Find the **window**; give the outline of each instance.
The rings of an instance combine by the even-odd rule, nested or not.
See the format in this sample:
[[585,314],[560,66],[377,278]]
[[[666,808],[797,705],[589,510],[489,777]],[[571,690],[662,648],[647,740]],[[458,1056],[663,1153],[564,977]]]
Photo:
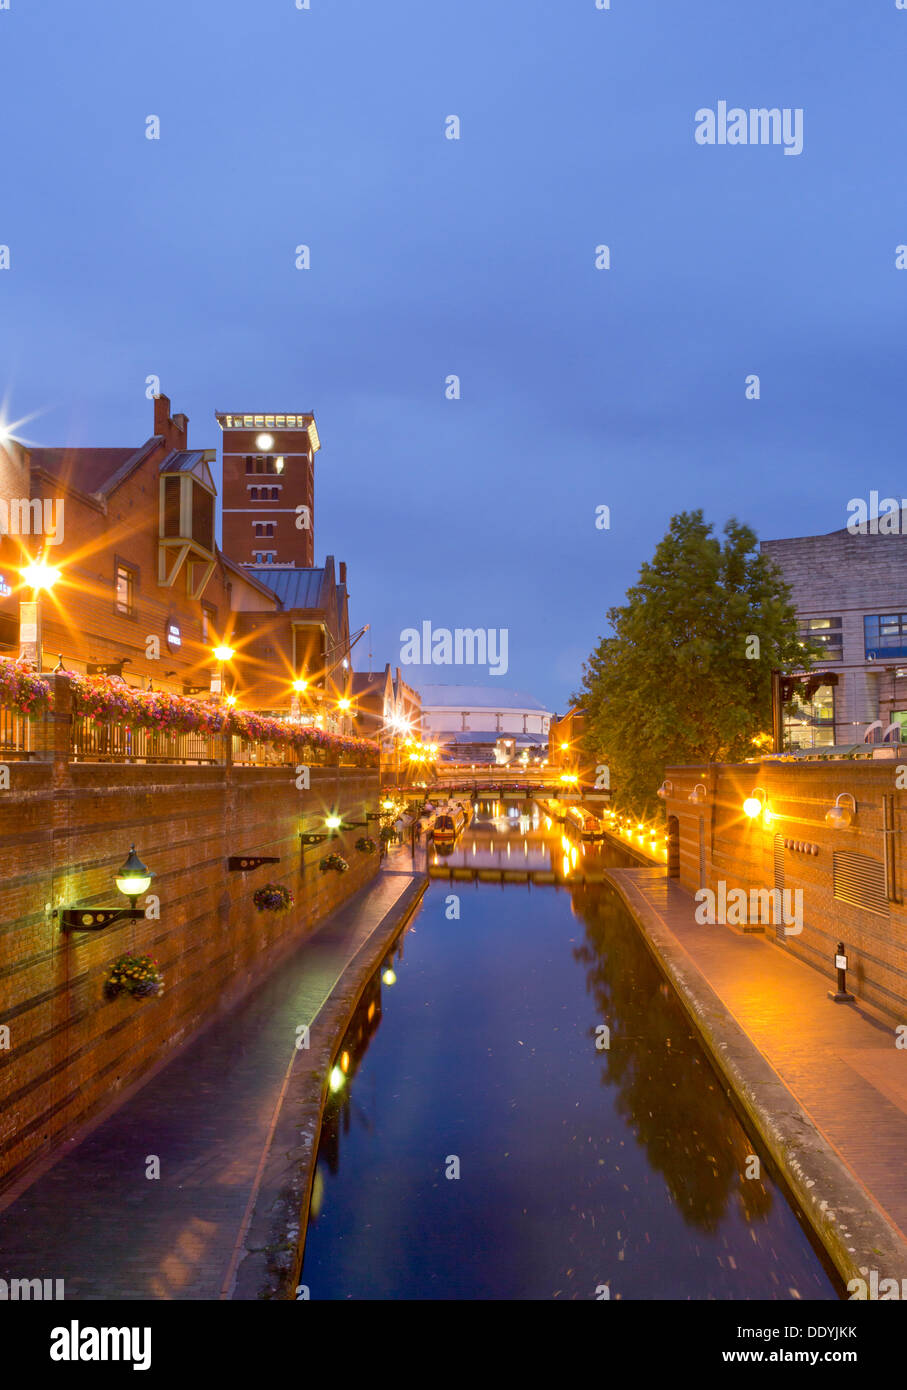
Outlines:
[[254,462],[252,456],[245,456],[245,470],[248,475],[254,471]]
[[259,496],[259,488],[253,486],[250,490],[250,500],[258,500]]
[[128,564],[119,560],[115,560],[115,567],[114,588],[115,592],[114,603],[114,612],[130,617],[135,617],[135,604],[136,570]]
[[216,630],[217,614],[217,608],[213,605],[204,601],[201,606],[202,608],[202,640],[207,643],[211,638],[212,633]]
[[864,639],[866,660],[882,659],[896,657],[907,657],[907,614],[864,616]]
[[807,683],[805,691],[795,692],[791,700],[784,706],[784,745],[786,749],[813,748],[833,745],[835,741],[834,700],[834,686],[830,684],[819,685],[812,690]]
[[256,538],[273,538],[275,533],[274,523],[257,522],[253,524],[254,526],[254,534]]
[[168,537],[176,537],[180,536],[181,512],[181,480],[179,476],[171,475],[164,478],[164,517],[163,536]]
[[213,495],[196,481],[192,479],[192,539],[207,550],[212,552],[214,544],[214,514],[215,504]]
[[275,561],[276,552],[270,551],[257,551],[253,553],[253,562],[256,564],[271,564]]
[[842,617],[804,619],[800,621],[801,636],[805,642],[819,649],[819,660],[831,662],[843,660]]

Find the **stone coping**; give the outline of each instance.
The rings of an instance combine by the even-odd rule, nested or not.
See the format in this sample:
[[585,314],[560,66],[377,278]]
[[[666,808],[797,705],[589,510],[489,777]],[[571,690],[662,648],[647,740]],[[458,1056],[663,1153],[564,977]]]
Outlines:
[[272,1136],[234,1284],[227,1297],[238,1300],[294,1300],[303,1257],[307,1220],[323,1113],[333,1058],[367,985],[387,951],[416,910],[428,886],[428,875],[417,874],[352,958],[311,1026],[311,1048],[296,1052]]

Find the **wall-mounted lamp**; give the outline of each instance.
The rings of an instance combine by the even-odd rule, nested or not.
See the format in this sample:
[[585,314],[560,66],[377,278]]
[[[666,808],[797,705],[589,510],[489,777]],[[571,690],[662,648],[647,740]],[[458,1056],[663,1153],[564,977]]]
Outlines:
[[673,794],[673,782],[666,778],[658,789],[656,794],[662,799],[667,799],[667,797]]
[[697,783],[688,796],[688,800],[695,804],[702,804],[707,799],[707,789],[703,783]]
[[[842,829],[850,826],[857,812],[857,806],[853,795],[845,792],[837,795],[834,806],[827,811],[825,817],[826,823],[837,829]],[[841,803],[845,799],[850,802],[849,806]]]
[[767,797],[765,790],[760,787],[756,787],[744,801],[742,809],[749,818],[754,819],[764,813],[766,809]]
[[130,908],[104,909],[62,909],[56,914],[60,919],[61,929],[65,931],[78,930],[82,931],[99,930],[120,921],[143,919],[146,911],[136,907],[137,898],[148,890],[153,875],[137,856],[133,845],[126,860],[116,875],[117,888],[130,900]]

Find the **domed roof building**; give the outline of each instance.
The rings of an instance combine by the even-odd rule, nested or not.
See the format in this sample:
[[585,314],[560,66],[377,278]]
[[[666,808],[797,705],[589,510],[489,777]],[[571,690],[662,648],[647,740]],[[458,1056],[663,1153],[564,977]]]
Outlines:
[[525,754],[529,757],[543,759],[548,757],[548,732],[553,713],[528,693],[498,686],[450,685],[423,685],[422,690],[422,735],[439,744],[444,758],[461,761],[508,762]]

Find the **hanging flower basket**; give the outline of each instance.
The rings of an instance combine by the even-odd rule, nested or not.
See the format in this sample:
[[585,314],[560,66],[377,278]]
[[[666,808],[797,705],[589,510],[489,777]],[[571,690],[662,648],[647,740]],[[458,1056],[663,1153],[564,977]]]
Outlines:
[[349,867],[348,862],[341,856],[335,853],[327,856],[320,861],[320,871],[323,872],[335,871],[339,873],[345,873]]
[[369,837],[360,837],[356,842],[355,848],[363,854],[373,854],[377,847],[375,841]]
[[106,999],[112,999],[123,993],[127,993],[137,998],[145,998],[160,995],[163,991],[163,979],[157,962],[147,955],[122,955],[114,964],[105,982],[104,991]]
[[392,825],[385,825],[380,828],[379,836],[382,843],[386,844],[393,840],[396,832]]
[[282,884],[268,883],[256,890],[253,895],[253,902],[258,911],[283,912],[293,906],[294,894]]

